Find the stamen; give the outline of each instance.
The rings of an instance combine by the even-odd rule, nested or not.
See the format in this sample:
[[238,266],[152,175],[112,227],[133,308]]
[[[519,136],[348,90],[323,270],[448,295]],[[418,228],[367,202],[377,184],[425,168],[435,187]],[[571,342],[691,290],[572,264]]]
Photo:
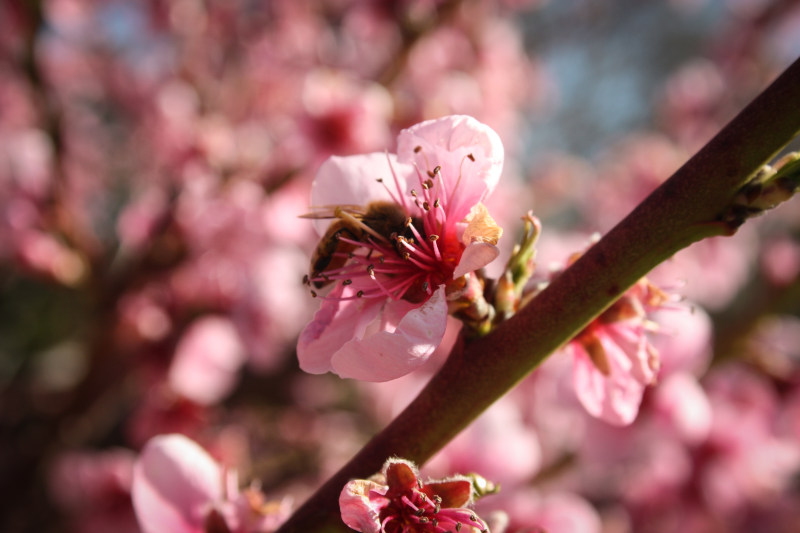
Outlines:
[[[463,165],[466,159],[468,159],[473,162],[475,161],[474,156],[470,153],[465,156],[461,161],[459,167],[459,171],[458,178],[455,185],[454,192],[458,187],[462,178]],[[452,197],[448,198],[448,202],[452,202]]]

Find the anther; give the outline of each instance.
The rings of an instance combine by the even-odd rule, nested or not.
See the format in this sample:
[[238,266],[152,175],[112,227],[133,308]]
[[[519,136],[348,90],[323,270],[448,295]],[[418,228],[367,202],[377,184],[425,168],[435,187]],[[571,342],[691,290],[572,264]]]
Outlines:
[[313,290],[310,291],[311,296],[315,298],[317,297],[317,293]]
[[424,510],[423,508],[420,508],[415,511],[415,515],[419,517],[423,515],[425,511]]
[[376,177],[376,182],[381,183],[383,183],[383,178],[378,177],[377,179]]
[[432,234],[428,236],[428,239],[433,242],[438,240],[439,238],[440,237],[436,234]]
[[425,211],[429,211],[430,209],[430,204],[426,201],[424,201],[423,204],[423,208]]
[[473,514],[472,513],[469,517],[470,520],[474,522],[477,521],[477,516]]
[[437,198],[436,198],[433,205],[434,205],[435,209],[436,208],[440,207],[441,204],[439,199]]
[[429,283],[428,281],[424,281],[422,285],[422,289],[427,292],[429,287]]
[[309,275],[307,274],[306,273],[303,277],[303,282],[302,280],[303,285],[308,285],[310,282]]
[[358,292],[357,290],[356,296],[360,298],[361,297],[364,295],[364,291],[363,290],[359,290]]
[[[417,516],[420,516],[420,523],[422,523],[427,524],[429,521],[430,520],[426,517],[419,515]],[[419,510],[422,511],[422,509]]]
[[433,176],[434,178],[435,174],[433,171],[429,170],[428,169],[427,174],[428,176],[432,178]]
[[416,197],[417,195],[417,191],[416,193],[415,189],[411,189],[410,193],[412,197]]
[[423,190],[427,190],[431,188],[431,181],[429,180],[427,180],[422,184]]
[[433,181],[431,179],[427,179],[429,180],[426,180],[425,185],[427,185],[428,190],[429,189],[433,187]]
[[437,527],[438,525],[438,520],[437,518],[433,518],[431,521],[431,523],[433,527]]
[[408,217],[405,222],[404,225],[404,227],[408,228],[412,223],[413,222],[411,217]]
[[460,522],[456,522],[455,528],[456,530],[456,532],[460,532],[462,527],[462,523]]
[[375,272],[374,267],[371,263],[367,268],[367,272],[370,277],[370,278],[375,279]]
[[422,147],[418,145],[418,146],[415,147],[413,151],[415,152],[413,153],[419,153],[422,149]]
[[433,169],[433,174],[439,174],[441,171],[441,167],[442,166],[438,165]]
[[443,500],[441,496],[437,495],[435,495],[434,494],[433,499],[436,504],[441,504]]
[[345,279],[342,283],[343,286],[347,286],[353,283],[351,279]]
[[410,257],[410,253],[406,252],[403,252],[402,257],[404,260],[408,260]]
[[475,158],[472,153],[470,153],[466,156],[473,162],[475,161]]

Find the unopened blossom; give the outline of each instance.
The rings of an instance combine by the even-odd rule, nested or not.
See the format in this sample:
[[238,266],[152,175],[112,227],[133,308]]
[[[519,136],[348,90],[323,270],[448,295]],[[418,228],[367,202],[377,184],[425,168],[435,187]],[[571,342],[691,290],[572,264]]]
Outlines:
[[645,279],[641,279],[607,310],[593,321],[567,345],[567,351],[573,354],[573,384],[578,398],[588,413],[616,426],[630,424],[636,417],[645,387],[654,383],[659,369],[659,357],[657,351],[650,342],[647,335],[654,325],[649,319],[649,313],[662,306],[670,297]]
[[451,116],[423,122],[399,133],[397,155],[380,153],[328,159],[319,170],[312,189],[312,215],[322,239],[312,260],[309,282],[313,294],[328,285],[333,285],[311,323],[306,326],[298,341],[298,353],[301,369],[311,373],[333,372],[343,377],[382,382],[405,375],[423,364],[443,339],[449,307],[464,299],[482,297],[480,282],[472,273],[495,259],[499,252],[495,245],[502,232],[481,203],[497,184],[503,165],[503,147],[495,131],[468,116]]
[[143,533],[244,533],[273,531],[287,518],[290,511],[287,501],[266,502],[261,492],[253,487],[240,492],[235,472],[222,467],[195,442],[179,434],[157,436],[148,442],[134,467],[132,494],[134,509]]
[[395,458],[387,461],[380,473],[368,480],[359,479],[348,482],[342,491],[339,500],[342,519],[346,525],[363,533],[417,533],[450,531],[464,533],[489,532],[486,523],[467,507],[472,503],[473,483],[468,477],[454,477],[449,479],[424,483],[419,478],[418,472],[411,462]]

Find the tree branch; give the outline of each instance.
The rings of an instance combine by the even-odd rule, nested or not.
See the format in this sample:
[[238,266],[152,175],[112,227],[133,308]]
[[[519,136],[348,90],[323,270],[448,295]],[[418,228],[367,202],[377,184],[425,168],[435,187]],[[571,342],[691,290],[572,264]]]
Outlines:
[[441,370],[407,408],[322,487],[282,527],[278,533],[324,531],[349,531],[339,517],[338,496],[345,483],[353,478],[365,478],[378,471],[387,457],[396,455],[422,464],[488,407],[534,369],[546,357],[568,341],[646,273],[680,249],[709,236],[734,234],[736,226],[722,220],[742,185],[800,131],[800,63],[799,59],[679,170],[515,316],[498,326],[491,334],[457,346]]

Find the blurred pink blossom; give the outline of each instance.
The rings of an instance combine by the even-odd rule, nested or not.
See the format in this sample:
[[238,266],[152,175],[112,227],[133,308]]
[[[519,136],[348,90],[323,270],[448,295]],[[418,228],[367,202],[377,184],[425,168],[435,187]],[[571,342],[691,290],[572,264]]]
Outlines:
[[425,471],[437,475],[444,475],[448,472],[475,472],[510,490],[529,481],[538,471],[541,465],[541,450],[536,432],[533,427],[525,424],[516,403],[509,399],[501,399],[480,416],[466,429],[451,441],[426,464]]
[[[361,240],[348,238],[352,230],[338,238],[357,251],[343,263],[312,274],[311,282],[321,286],[333,280],[337,284],[323,300],[320,310],[301,334],[297,347],[301,368],[310,373],[334,372],[343,377],[377,381],[391,380],[411,372],[425,362],[443,338],[447,317],[447,302],[459,288],[455,280],[489,263],[500,253],[494,244],[500,232],[480,202],[491,192],[500,177],[503,161],[503,146],[494,131],[468,116],[452,116],[422,123],[400,132],[397,156],[378,154],[329,159],[319,170],[312,192],[312,207],[366,205],[381,205],[396,217],[394,236],[382,235],[362,223],[356,231],[365,233]],[[318,231],[323,235],[327,227],[316,219]]]
[[122,533],[139,533],[133,511],[130,494],[135,456],[132,451],[121,449],[109,449],[101,452],[65,452],[57,458],[50,470],[50,489],[56,501],[74,524],[75,530],[84,533],[104,533],[111,531]]
[[508,523],[504,531],[508,533],[537,532],[568,533],[598,533],[602,532],[600,516],[590,503],[577,494],[566,492],[554,491],[544,494],[530,488],[526,489],[520,487],[508,492],[503,490],[497,495],[480,501],[476,507],[488,516],[484,510],[503,510],[507,515]]
[[290,510],[288,500],[267,502],[257,488],[249,488],[239,492],[236,473],[221,466],[196,443],[181,435],[172,434],[155,437],[146,445],[134,467],[132,490],[133,504],[143,533],[206,533],[225,531],[232,533],[267,532],[274,531],[287,516]]
[[169,383],[176,392],[201,405],[211,405],[217,403],[230,393],[238,381],[238,372],[245,359],[244,349],[232,321],[220,316],[207,316],[199,319],[192,324],[183,335],[177,346],[169,372]]
[[618,301],[592,322],[574,339],[565,348],[574,357],[573,376],[575,391],[581,403],[591,415],[616,425],[630,424],[636,417],[645,387],[653,383],[659,368],[658,353],[647,337],[647,331],[653,327],[649,319],[652,312],[666,303],[668,296],[644,278],[626,292]]

